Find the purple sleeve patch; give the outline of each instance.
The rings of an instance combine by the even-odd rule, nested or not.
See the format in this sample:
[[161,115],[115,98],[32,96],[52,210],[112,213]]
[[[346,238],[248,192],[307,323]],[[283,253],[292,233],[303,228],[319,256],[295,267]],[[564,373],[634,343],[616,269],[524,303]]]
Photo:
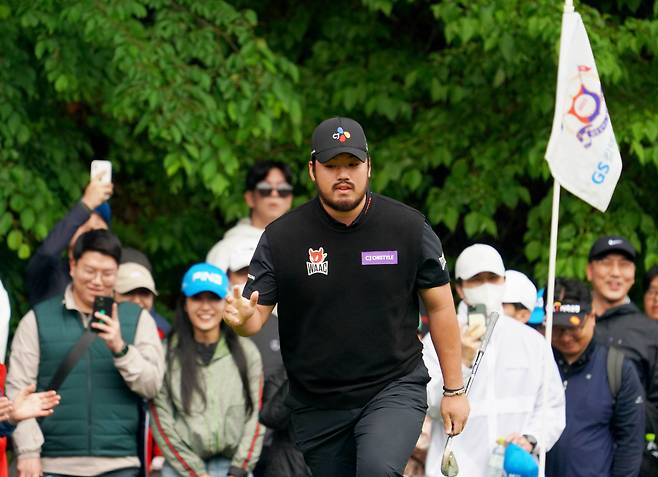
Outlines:
[[362,265],[394,265],[398,264],[398,251],[363,251],[361,254]]

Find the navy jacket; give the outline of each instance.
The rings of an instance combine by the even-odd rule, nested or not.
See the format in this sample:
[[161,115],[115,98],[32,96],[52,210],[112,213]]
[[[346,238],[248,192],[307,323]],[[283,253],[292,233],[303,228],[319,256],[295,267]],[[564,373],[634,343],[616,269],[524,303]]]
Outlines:
[[636,477],[639,473],[644,445],[644,422],[645,416],[642,386],[634,366],[628,359],[623,360],[622,381],[616,400],[612,394],[608,384],[607,361],[608,347],[592,341],[581,357],[570,366],[557,350],[553,350],[565,388],[566,406],[566,426],[560,438],[547,455],[546,477]]
[[658,322],[648,319],[632,302],[609,309],[596,319],[595,338],[601,344],[614,346],[624,352],[625,356],[634,364],[645,392],[646,400],[646,432],[658,433]]
[[78,202],[69,212],[66,216],[57,223],[28,262],[26,273],[26,287],[29,303],[32,308],[38,303],[56,295],[62,294],[71,280],[69,273],[68,260],[63,257],[63,253],[68,247],[70,241],[77,229],[89,219],[91,212],[82,202]]

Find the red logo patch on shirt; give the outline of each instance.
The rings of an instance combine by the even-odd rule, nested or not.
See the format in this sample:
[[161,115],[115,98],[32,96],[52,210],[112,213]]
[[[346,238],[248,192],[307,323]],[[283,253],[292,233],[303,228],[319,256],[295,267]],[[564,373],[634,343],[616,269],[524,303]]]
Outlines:
[[310,261],[306,262],[307,266],[307,271],[309,276],[318,273],[328,275],[328,262],[326,259],[328,254],[324,252],[324,248],[319,246],[319,250],[315,250],[311,248],[308,249],[309,260]]

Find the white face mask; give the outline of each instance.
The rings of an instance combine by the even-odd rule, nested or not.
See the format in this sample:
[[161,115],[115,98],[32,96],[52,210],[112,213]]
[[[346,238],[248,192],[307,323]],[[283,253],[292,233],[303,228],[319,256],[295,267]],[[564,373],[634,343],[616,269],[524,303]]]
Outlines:
[[477,287],[467,288],[463,287],[464,298],[467,304],[473,306],[482,304],[486,307],[487,313],[494,311],[499,311],[502,306],[502,302],[505,289],[505,284],[498,284],[486,283]]

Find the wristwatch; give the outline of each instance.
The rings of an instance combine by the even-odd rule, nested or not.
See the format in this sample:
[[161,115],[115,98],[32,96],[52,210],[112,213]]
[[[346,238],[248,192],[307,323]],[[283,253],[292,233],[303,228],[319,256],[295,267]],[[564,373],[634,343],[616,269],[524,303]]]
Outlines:
[[113,357],[115,358],[119,358],[123,357],[128,353],[129,349],[129,348],[128,344],[124,343],[124,345],[122,349],[118,352],[112,352]]
[[523,436],[528,442],[531,446],[532,447],[530,452],[532,453],[536,450],[537,446],[537,440],[533,435],[525,434]]

